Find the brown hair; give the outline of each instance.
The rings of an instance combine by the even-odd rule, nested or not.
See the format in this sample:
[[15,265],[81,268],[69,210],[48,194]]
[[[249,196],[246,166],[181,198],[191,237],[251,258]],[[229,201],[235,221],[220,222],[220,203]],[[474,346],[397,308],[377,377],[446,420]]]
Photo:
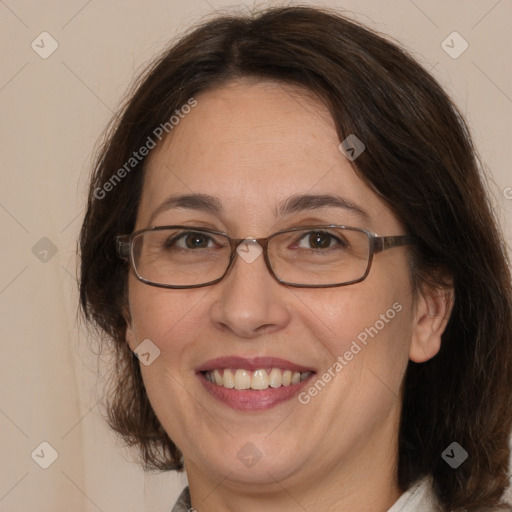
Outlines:
[[[116,257],[115,236],[133,231],[144,175],[144,159],[100,198],[98,192],[160,125],[193,96],[240,77],[270,79],[297,85],[314,92],[330,108],[340,140],[354,133],[368,148],[355,161],[355,171],[388,205],[419,242],[413,253],[413,276],[417,292],[425,285],[444,288],[443,274],[453,278],[455,293],[454,307],[438,355],[422,365],[410,362],[405,377],[399,444],[398,482],[403,492],[422,475],[433,475],[436,494],[447,510],[462,510],[497,504],[508,483],[509,437],[512,428],[511,285],[505,250],[482,183],[477,158],[464,119],[439,85],[419,64],[395,44],[330,10],[308,7],[272,8],[252,15],[224,15],[204,23],[180,39],[157,60],[138,81],[103,144],[92,179],[86,213],[80,237],[81,267],[80,302],[87,318],[104,332],[115,348],[117,362],[108,403],[109,423],[130,444],[139,447],[145,468],[183,469],[181,453],[165,432],[148,402],[138,363],[125,340],[126,321],[122,311],[125,306],[128,266]],[[454,470],[440,456],[454,440],[470,454],[468,460]]]

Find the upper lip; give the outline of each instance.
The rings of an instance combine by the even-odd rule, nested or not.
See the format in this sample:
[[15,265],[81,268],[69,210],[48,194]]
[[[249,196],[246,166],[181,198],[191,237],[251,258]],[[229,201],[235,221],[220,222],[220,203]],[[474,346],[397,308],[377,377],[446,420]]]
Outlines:
[[237,356],[225,356],[211,359],[202,364],[194,370],[198,373],[223,368],[246,369],[252,371],[267,368],[279,368],[285,370],[290,370],[300,372],[315,371],[311,368],[309,368],[290,361],[279,358],[267,356],[263,356],[248,358]]

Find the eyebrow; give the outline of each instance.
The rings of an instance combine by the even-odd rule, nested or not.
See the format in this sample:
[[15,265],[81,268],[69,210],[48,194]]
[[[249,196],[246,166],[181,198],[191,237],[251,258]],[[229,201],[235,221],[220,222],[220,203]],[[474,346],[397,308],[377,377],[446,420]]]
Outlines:
[[[278,217],[302,211],[331,207],[340,208],[351,212],[355,214],[365,221],[370,223],[370,216],[364,209],[352,202],[340,196],[331,194],[299,194],[290,197],[280,203],[273,213]],[[206,194],[187,194],[181,195],[171,196],[161,203],[152,213],[149,220],[149,225],[152,225],[153,220],[162,212],[175,208],[182,208],[202,211],[217,215],[221,215],[223,211],[220,199],[214,196]]]

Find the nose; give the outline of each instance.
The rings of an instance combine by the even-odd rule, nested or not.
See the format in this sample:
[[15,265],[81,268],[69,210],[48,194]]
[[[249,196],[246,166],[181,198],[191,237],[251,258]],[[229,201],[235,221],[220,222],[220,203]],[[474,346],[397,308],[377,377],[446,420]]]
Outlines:
[[260,335],[275,332],[285,327],[289,322],[291,317],[286,295],[291,293],[286,287],[274,279],[266,266],[261,248],[256,244],[241,244],[238,248],[234,263],[223,280],[216,285],[217,298],[213,304],[210,312],[211,320],[217,329],[231,332],[242,338],[254,338]]

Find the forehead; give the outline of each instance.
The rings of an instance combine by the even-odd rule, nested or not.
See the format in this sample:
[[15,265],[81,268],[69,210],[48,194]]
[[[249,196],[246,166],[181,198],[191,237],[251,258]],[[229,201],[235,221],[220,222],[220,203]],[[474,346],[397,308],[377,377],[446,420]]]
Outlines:
[[258,82],[238,81],[196,96],[197,106],[179,122],[168,138],[151,153],[147,161],[143,193],[139,210],[138,227],[143,227],[155,209],[170,195],[183,194],[207,194],[219,197],[228,222],[240,221],[255,227],[259,223],[275,222],[277,206],[291,196],[302,194],[338,194],[353,203],[363,204],[377,216],[390,215],[385,206],[354,172],[350,163],[338,149],[339,142],[334,123],[328,110],[311,92],[273,82]]

